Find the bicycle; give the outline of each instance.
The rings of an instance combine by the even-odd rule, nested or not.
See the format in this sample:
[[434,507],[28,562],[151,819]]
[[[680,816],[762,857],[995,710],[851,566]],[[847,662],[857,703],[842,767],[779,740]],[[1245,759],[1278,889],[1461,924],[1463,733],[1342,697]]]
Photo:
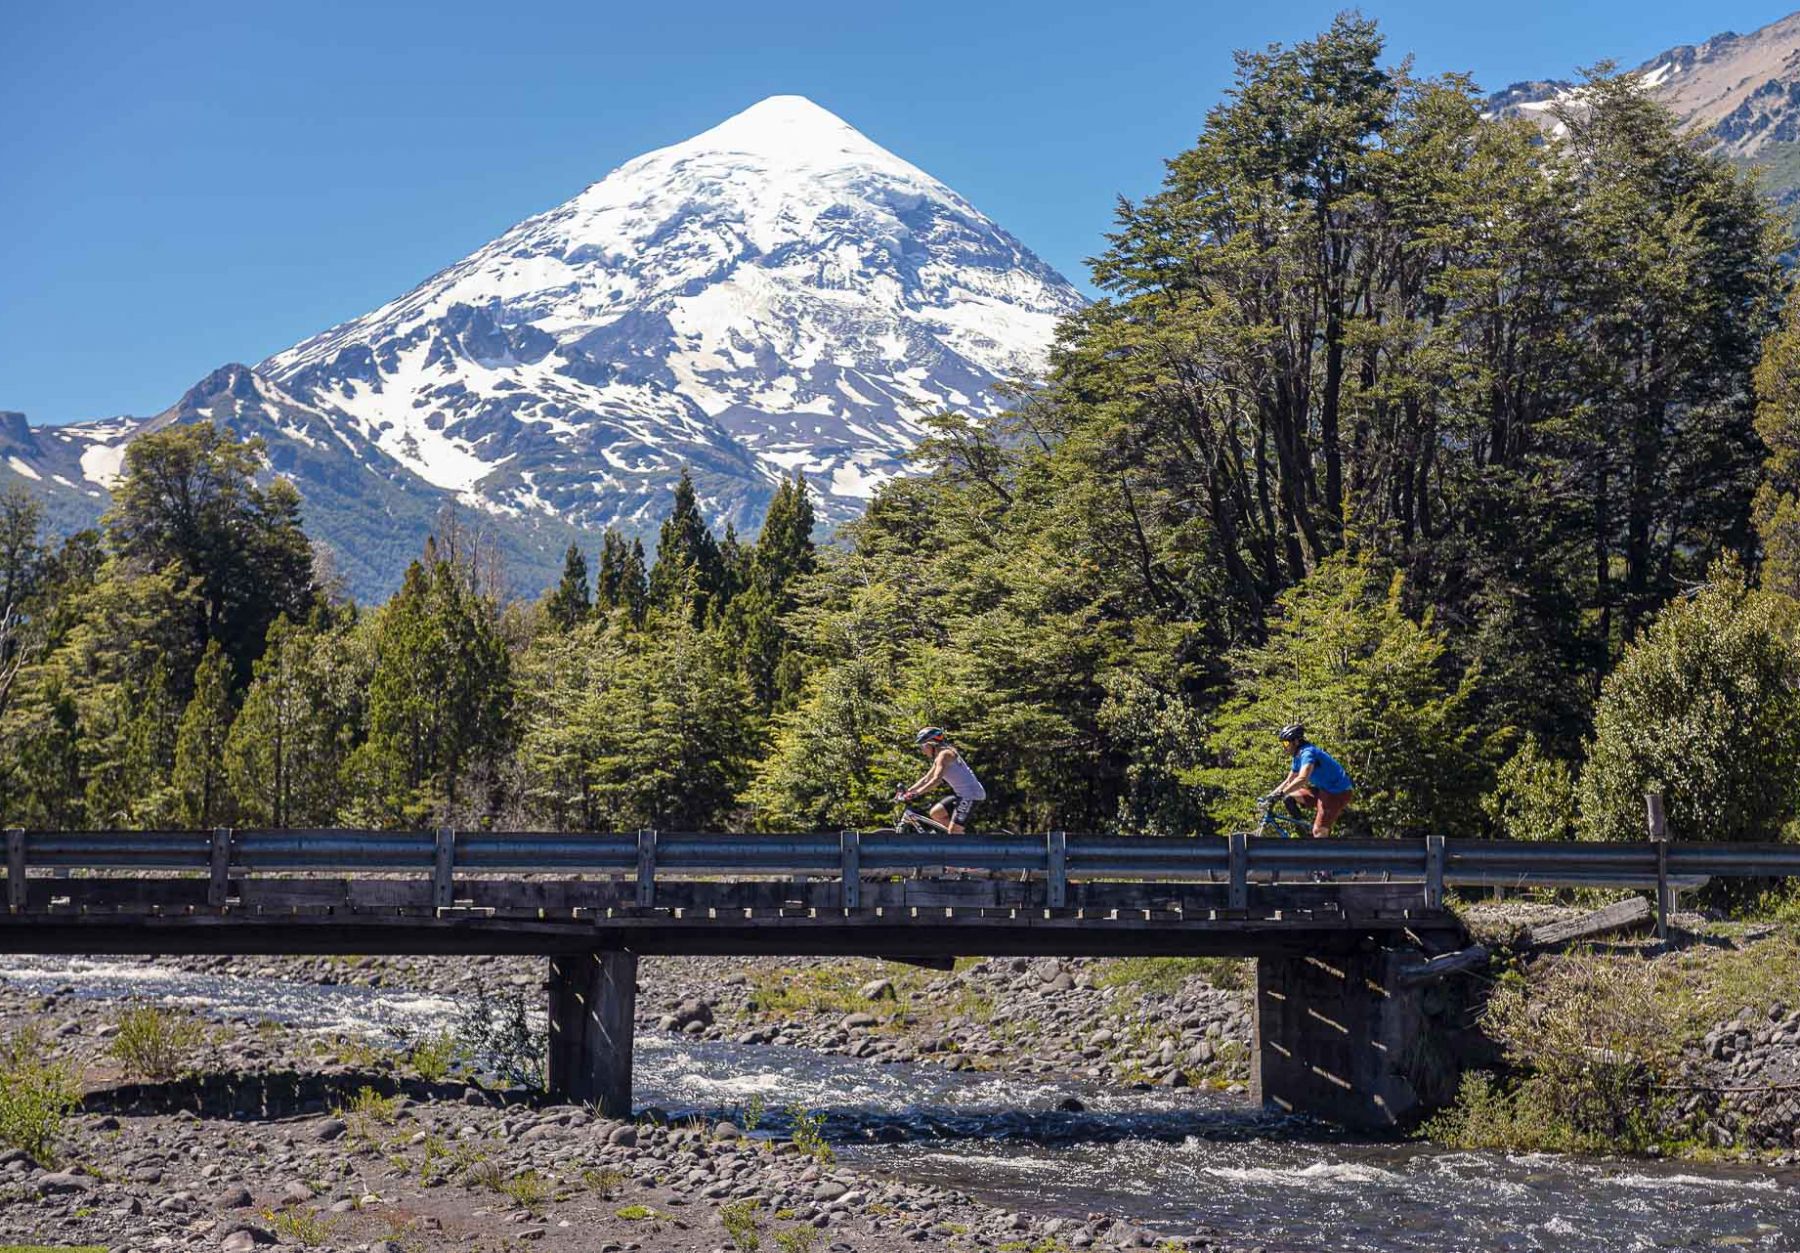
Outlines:
[[1310,838],[1312,834],[1312,821],[1298,812],[1292,801],[1288,802],[1288,812],[1277,812],[1276,802],[1279,798],[1264,796],[1257,802],[1258,820],[1256,826],[1244,834],[1258,836],[1269,836],[1287,838]]
[[904,789],[897,788],[892,798],[899,806],[899,811],[895,817],[893,829],[896,834],[931,834],[947,836],[952,834],[947,825],[939,823],[926,812],[914,809],[904,796]]

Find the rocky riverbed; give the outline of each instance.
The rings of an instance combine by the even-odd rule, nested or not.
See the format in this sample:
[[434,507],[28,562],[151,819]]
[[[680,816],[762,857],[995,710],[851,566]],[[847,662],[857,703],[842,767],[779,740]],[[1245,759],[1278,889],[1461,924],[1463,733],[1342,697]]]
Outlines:
[[[696,1039],[799,1046],[883,1063],[929,1062],[949,1067],[1175,1087],[1198,1086],[1243,1093],[1248,1081],[1251,1027],[1247,994],[1251,964],[1224,959],[987,959],[961,962],[950,972],[868,959],[647,958],[639,968],[638,1029],[675,1031]],[[184,969],[223,975],[413,989],[465,1000],[510,991],[536,1001],[545,975],[542,959],[489,957],[446,961],[412,958],[216,958],[173,959]]]
[[[842,1167],[816,1131],[800,1123],[776,1138],[721,1121],[670,1122],[652,1112],[635,1122],[603,1120],[580,1108],[532,1103],[525,1094],[409,1074],[397,1056],[265,1022],[217,1022],[184,1044],[183,1077],[148,1083],[132,1076],[119,1056],[121,1004],[77,997],[71,989],[40,997],[0,989],[0,1031],[37,1042],[44,1061],[83,1075],[84,1102],[38,1159],[17,1148],[0,1156],[0,1238],[136,1250],[212,1248],[239,1253],[270,1245],[391,1253],[542,1248],[604,1253],[633,1250],[886,1250],[900,1247],[1033,1250],[1162,1246],[1169,1242],[1110,1216],[1052,1217],[985,1206],[955,1189],[920,1185]],[[1196,1231],[1173,1248],[1225,1248],[1215,1233]]]

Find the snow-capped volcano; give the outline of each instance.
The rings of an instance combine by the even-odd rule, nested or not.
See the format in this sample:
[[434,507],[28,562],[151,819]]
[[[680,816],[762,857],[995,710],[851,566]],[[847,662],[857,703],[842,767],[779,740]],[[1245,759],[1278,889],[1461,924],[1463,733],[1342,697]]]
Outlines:
[[689,466],[714,520],[755,527],[775,480],[804,469],[830,519],[856,513],[919,436],[918,415],[943,408],[983,412],[999,407],[992,385],[1039,371],[1057,318],[1082,302],[1067,282],[955,192],[804,97],[773,96],[692,139],[632,160],[563,205],[529,219],[394,302],[273,356],[256,368],[299,402],[333,417],[348,444],[373,447],[429,483],[502,515],[551,518],[588,529],[616,522],[644,528],[660,517],[680,467]]

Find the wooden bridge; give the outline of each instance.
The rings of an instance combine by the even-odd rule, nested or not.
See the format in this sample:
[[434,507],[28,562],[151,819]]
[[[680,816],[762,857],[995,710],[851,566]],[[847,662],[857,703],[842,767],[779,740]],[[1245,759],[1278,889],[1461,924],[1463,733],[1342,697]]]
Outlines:
[[1800,847],[1783,845],[1523,844],[1496,841],[1204,839],[1081,836],[923,837],[884,832],[752,836],[644,831],[585,835],[440,831],[402,832],[223,830],[208,832],[6,832],[6,911],[0,914],[0,951],[39,953],[541,954],[549,959],[550,1084],[559,1094],[628,1113],[638,957],[659,954],[867,955],[942,966],[958,955],[1232,955],[1258,958],[1256,1090],[1265,1103],[1367,1128],[1398,1124],[1454,1095],[1460,1006],[1437,983],[1467,939],[1444,894],[1461,885],[1653,887],[1665,911],[1676,890],[1714,876],[1800,874]]

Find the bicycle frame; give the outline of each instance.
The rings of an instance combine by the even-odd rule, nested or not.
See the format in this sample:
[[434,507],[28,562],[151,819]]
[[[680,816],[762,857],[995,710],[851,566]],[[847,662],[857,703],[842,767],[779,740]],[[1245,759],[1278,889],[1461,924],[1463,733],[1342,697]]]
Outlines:
[[1309,821],[1277,812],[1274,803],[1266,799],[1258,802],[1258,821],[1254,834],[1290,838],[1311,838],[1312,828]]

